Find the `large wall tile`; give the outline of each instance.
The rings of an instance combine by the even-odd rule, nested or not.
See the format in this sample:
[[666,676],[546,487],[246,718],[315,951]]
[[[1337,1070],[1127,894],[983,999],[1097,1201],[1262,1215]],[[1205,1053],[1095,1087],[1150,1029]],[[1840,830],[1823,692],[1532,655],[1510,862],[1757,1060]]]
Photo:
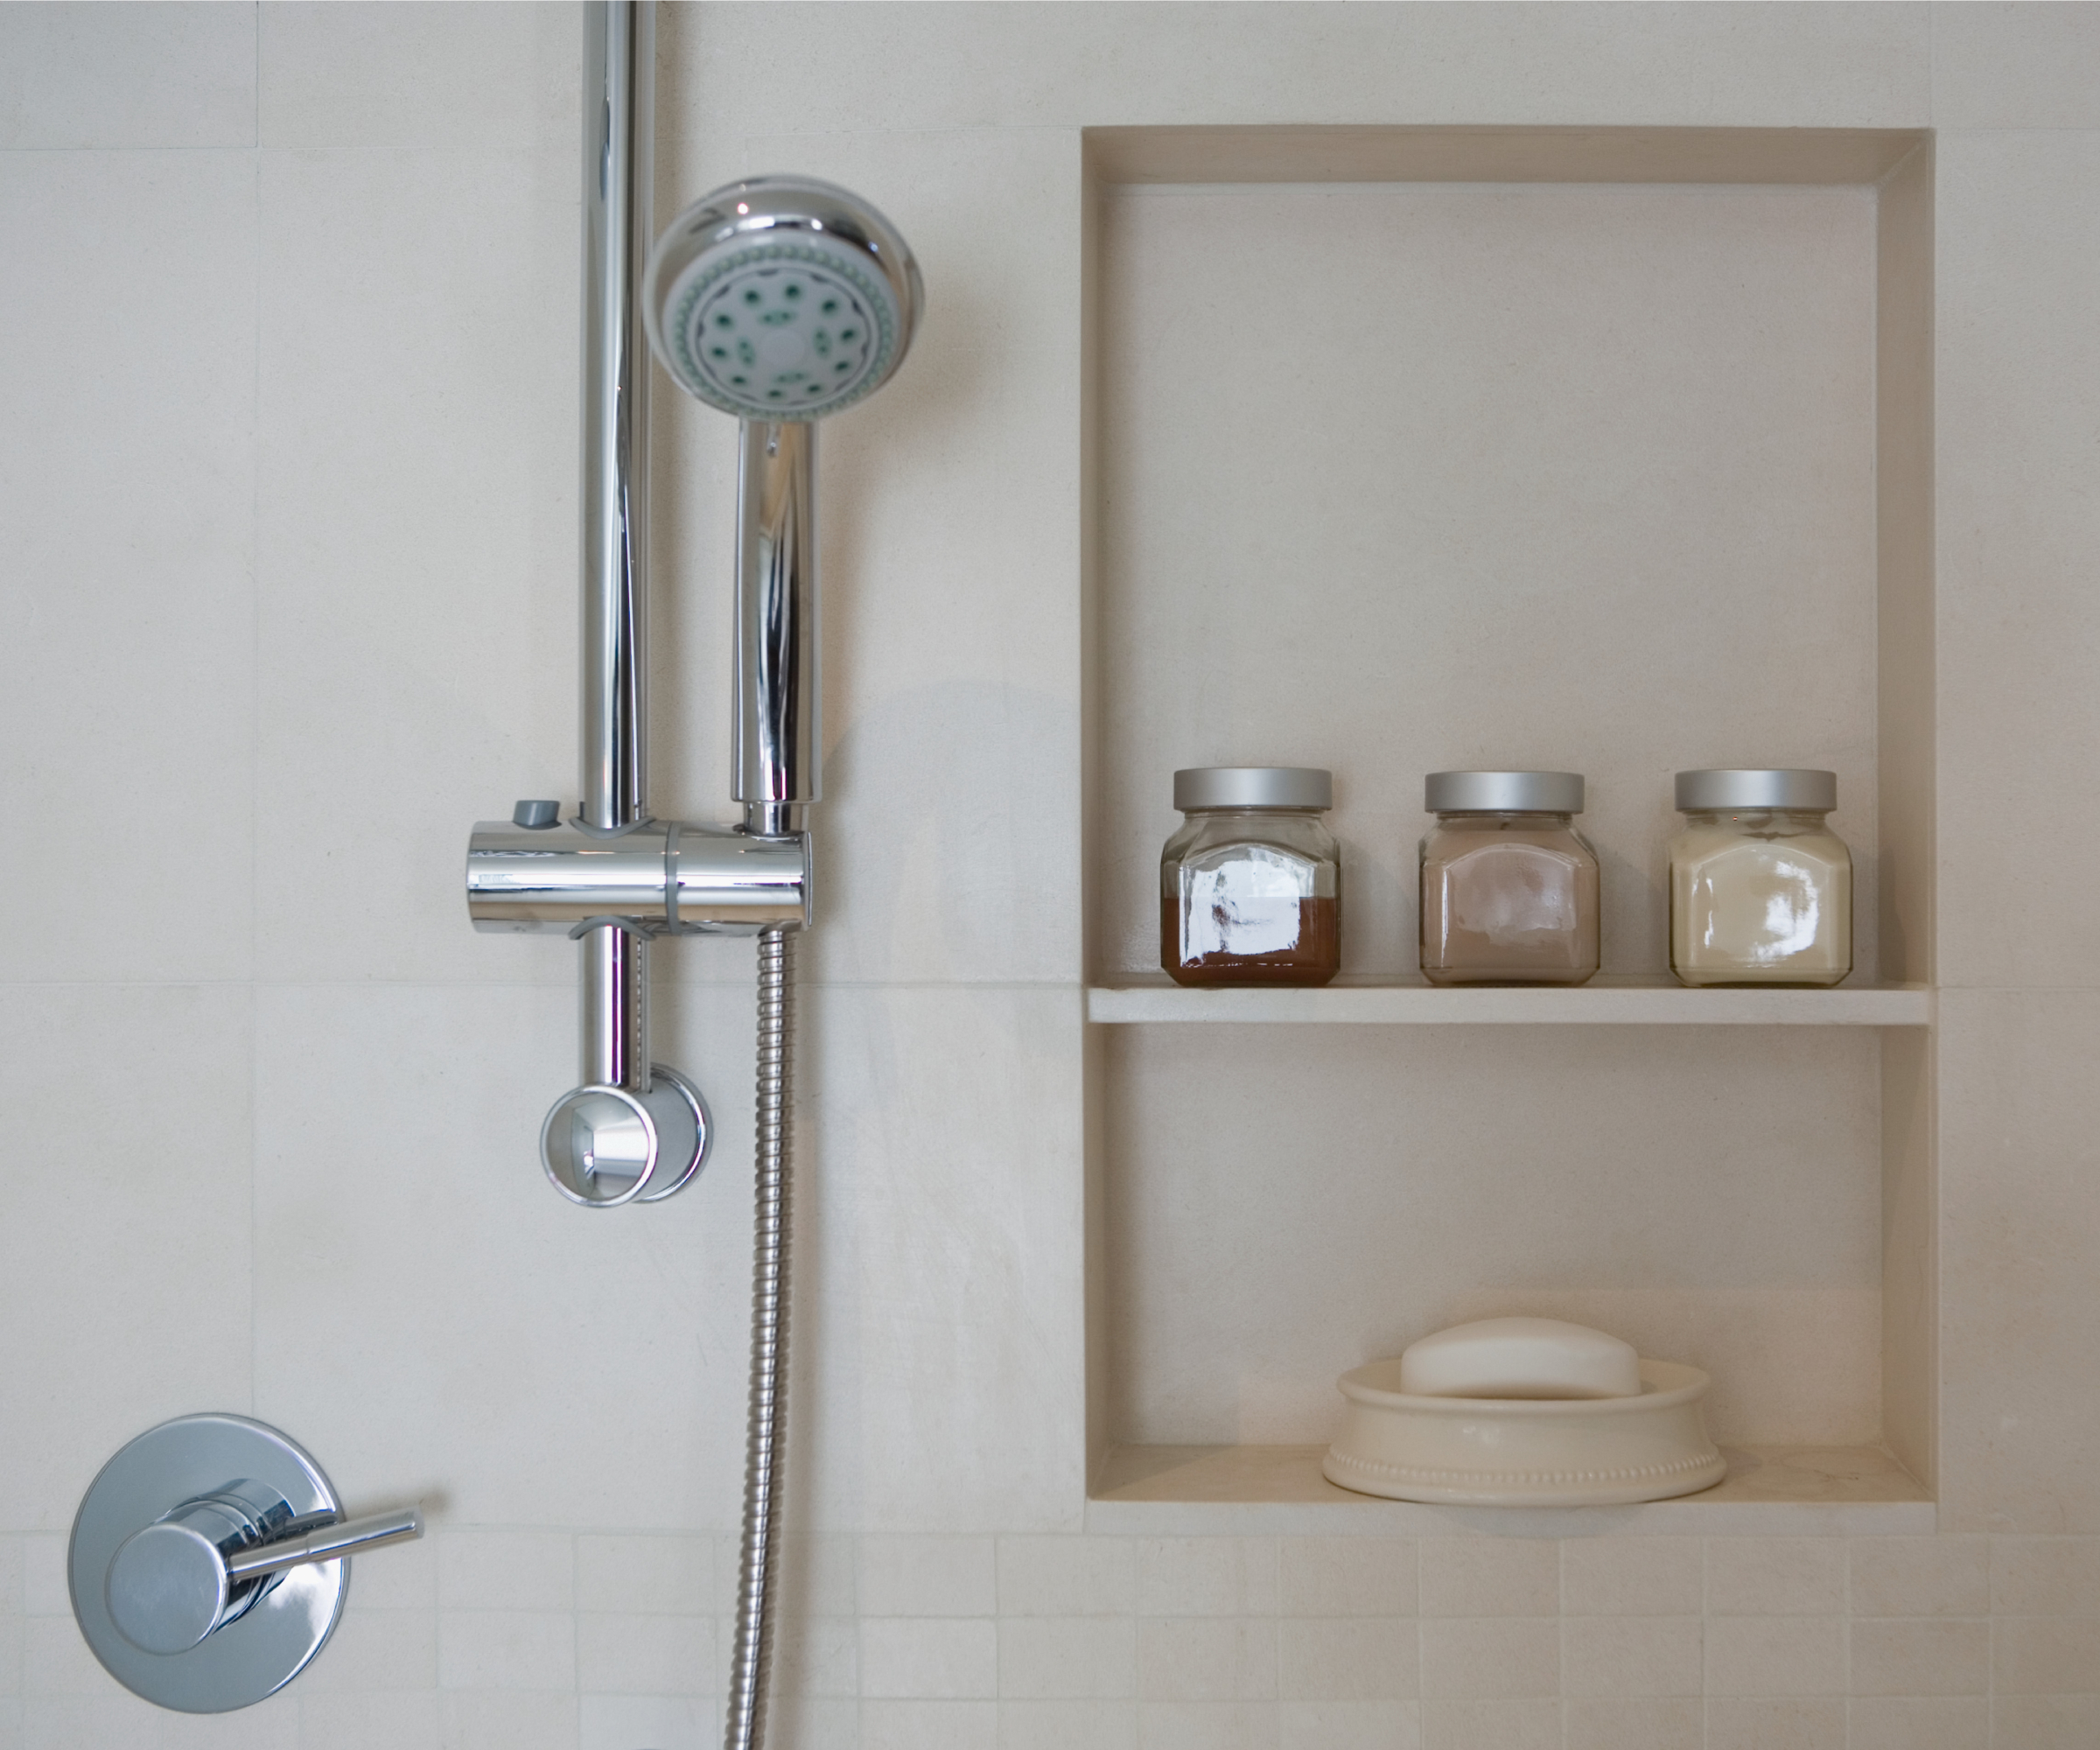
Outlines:
[[0,1274],[15,1309],[7,1320],[0,1435],[0,1511],[10,1529],[55,1531],[69,1528],[81,1494],[108,1457],[137,1433],[177,1414],[250,1409],[250,995],[244,986],[13,987],[0,990],[0,1110],[14,1114],[14,1166],[0,1182]]
[[[2092,461],[2100,426],[2100,326],[2092,320],[2090,288],[2100,279],[2100,217],[2088,196],[2100,173],[2100,131],[1985,135],[1942,131],[1936,146],[1938,276],[1936,320],[1939,724],[1940,978],[1943,985],[2100,985],[2100,915],[2089,902],[2086,868],[2100,853],[2100,825],[2080,806],[2100,744],[2100,711],[2089,681],[2100,638],[2100,599],[2091,588],[2092,555],[2100,545],[2100,504]],[[2053,824],[2042,838],[2004,830],[2006,822],[2048,818]]]
[[2096,1113],[2090,1067],[2100,1047],[2100,994],[2080,992],[1944,991],[1941,997],[1941,1318],[1942,1363],[1941,1524],[1950,1530],[2100,1532],[2100,1487],[2089,1458],[2100,1438],[2100,1189],[2096,1189]]
[[259,962],[276,977],[518,980],[572,976],[574,949],[557,938],[481,938],[468,926],[460,878],[466,834],[475,818],[505,818],[518,795],[570,795],[577,760],[576,332],[578,191],[570,153],[270,152],[263,157],[259,522]]
[[276,3],[260,9],[259,97],[261,144],[270,147],[393,147],[573,150],[580,136],[578,102],[583,32],[578,8],[552,4],[356,4]]
[[0,472],[0,526],[6,529],[6,568],[0,587],[0,742],[10,749],[0,794],[11,829],[0,839],[0,880],[14,925],[0,946],[0,976],[36,979],[240,977],[249,970],[255,588],[252,576],[256,172],[248,152],[0,153],[0,306],[14,340],[0,355],[0,399],[16,431]]
[[0,150],[242,147],[256,140],[256,7],[168,0],[168,4],[18,4],[0,7]]
[[1941,129],[2100,128],[2100,9],[2090,4],[1943,4],[1931,7],[1933,49],[1933,117]]
[[664,110],[671,125],[732,140],[780,125],[778,95],[768,82],[709,77],[710,67],[794,65],[800,74],[795,106],[808,129],[1293,122],[1331,117],[1355,122],[1522,123],[1623,122],[1917,127],[1928,121],[1928,24],[1924,6],[1727,7],[1526,4],[1508,7],[1368,6],[1312,12],[1289,6],[1149,5],[1118,8],[1110,33],[1094,11],[1045,5],[1012,15],[995,6],[859,6],[840,18],[805,8],[779,15],[760,5],[678,9],[665,38],[666,88],[697,96]]

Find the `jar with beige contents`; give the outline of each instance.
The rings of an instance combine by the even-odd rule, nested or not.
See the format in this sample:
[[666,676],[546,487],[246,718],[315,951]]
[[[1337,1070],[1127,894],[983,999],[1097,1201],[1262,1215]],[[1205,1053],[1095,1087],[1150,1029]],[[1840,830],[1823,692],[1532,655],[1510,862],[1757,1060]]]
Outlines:
[[1578,773],[1457,771],[1428,774],[1424,804],[1438,819],[1419,847],[1420,966],[1431,984],[1582,984],[1596,973],[1600,963],[1600,878],[1597,856],[1572,821],[1584,807],[1584,779]]
[[1836,802],[1836,776],[1827,770],[1776,769],[1698,769],[1676,774],[1676,805],[1685,822],[1670,843],[1670,965],[1680,983],[1695,986],[1733,984],[1834,986],[1852,970],[1852,870],[1848,847],[1825,823]]

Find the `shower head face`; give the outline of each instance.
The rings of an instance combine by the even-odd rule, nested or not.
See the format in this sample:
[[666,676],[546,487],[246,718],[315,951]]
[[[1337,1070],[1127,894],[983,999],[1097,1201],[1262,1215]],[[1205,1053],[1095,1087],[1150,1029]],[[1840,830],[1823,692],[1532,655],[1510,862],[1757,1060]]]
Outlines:
[[808,178],[762,177],[727,186],[690,206],[660,237],[644,272],[644,315],[654,354],[682,387],[704,402],[747,420],[809,421],[836,412],[874,392],[900,363],[912,337],[923,296],[918,270],[900,236],[874,208],[842,188]]

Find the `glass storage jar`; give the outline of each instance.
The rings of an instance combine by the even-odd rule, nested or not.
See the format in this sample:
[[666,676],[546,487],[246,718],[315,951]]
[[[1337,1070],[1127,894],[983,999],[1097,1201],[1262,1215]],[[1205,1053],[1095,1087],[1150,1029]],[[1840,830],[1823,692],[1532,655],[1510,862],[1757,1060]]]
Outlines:
[[1852,971],[1852,872],[1848,847],[1825,823],[1836,802],[1836,774],[1828,771],[1804,769],[1706,769],[1677,773],[1675,802],[1685,822],[1670,843],[1670,967],[1686,985],[1748,984],[1834,986]]
[[1572,822],[1584,807],[1584,779],[1578,773],[1459,771],[1428,774],[1424,804],[1438,819],[1419,846],[1420,965],[1432,984],[1581,984],[1595,974],[1600,965],[1600,871],[1595,852]]
[[1319,817],[1332,803],[1332,774],[1324,769],[1289,767],[1185,768],[1174,774],[1174,803],[1188,818],[1164,845],[1160,864],[1161,964],[1175,983],[1186,985],[1321,985],[1339,970],[1340,871],[1339,847]]

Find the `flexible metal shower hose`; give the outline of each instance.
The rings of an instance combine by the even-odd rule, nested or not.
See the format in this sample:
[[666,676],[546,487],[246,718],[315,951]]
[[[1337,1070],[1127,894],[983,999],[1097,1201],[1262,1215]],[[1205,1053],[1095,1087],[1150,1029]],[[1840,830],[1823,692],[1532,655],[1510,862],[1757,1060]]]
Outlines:
[[758,940],[756,1202],[752,1360],[738,1592],[725,1733],[726,1750],[763,1750],[771,1631],[770,1607],[777,1555],[776,1462],[782,1448],[788,1326],[794,936],[787,930],[766,929]]

